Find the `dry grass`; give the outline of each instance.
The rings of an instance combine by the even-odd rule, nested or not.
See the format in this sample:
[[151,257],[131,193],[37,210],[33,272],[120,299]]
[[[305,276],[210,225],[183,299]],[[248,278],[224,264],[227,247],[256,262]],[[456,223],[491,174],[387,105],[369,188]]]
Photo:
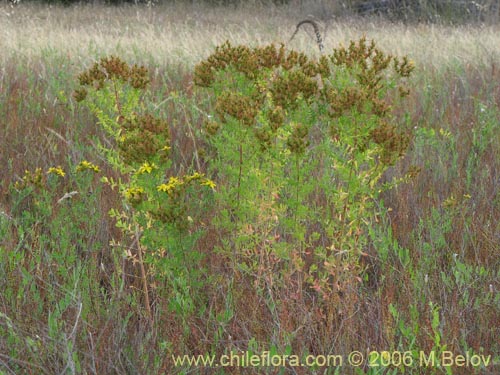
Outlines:
[[[388,24],[378,20],[347,20],[335,19],[333,10],[298,8],[249,5],[237,8],[210,7],[203,5],[164,5],[156,7],[113,7],[81,5],[66,8],[35,5],[21,5],[13,8],[3,3],[0,7],[0,43],[2,50],[2,61],[12,54],[35,60],[39,55],[55,50],[79,60],[93,59],[100,54],[118,53],[122,56],[144,59],[147,55],[160,64],[182,63],[191,66],[201,59],[209,55],[213,48],[226,40],[250,45],[288,41],[298,22],[306,18],[312,18],[318,21],[322,27],[326,52],[337,45],[366,35],[376,40],[382,49],[399,54],[408,54],[419,64],[438,66],[460,62],[489,65],[500,58],[500,26],[452,26]],[[313,30],[300,32],[291,43],[291,47],[311,53],[317,53]]]

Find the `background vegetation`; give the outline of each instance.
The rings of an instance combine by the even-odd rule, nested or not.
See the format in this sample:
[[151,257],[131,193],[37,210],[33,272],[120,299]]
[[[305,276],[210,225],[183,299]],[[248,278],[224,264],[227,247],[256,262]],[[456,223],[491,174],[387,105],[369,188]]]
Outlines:
[[[500,302],[500,146],[499,31],[496,25],[457,26],[387,23],[378,18],[333,20],[324,12],[325,4],[300,2],[291,6],[249,4],[221,9],[200,4],[165,4],[155,7],[111,7],[83,5],[49,8],[39,4],[0,7],[0,130],[0,175],[0,372],[8,374],[137,374],[224,373],[216,369],[174,365],[171,354],[222,354],[234,349],[298,354],[346,354],[353,350],[450,351],[492,355],[494,365],[475,368],[410,368],[407,373],[497,374],[499,370]],[[328,226],[314,221],[328,197],[312,193],[314,172],[305,160],[301,175],[290,160],[276,184],[298,175],[300,184],[289,183],[276,195],[277,186],[266,182],[272,169],[251,169],[251,165],[284,167],[267,159],[244,161],[248,172],[238,200],[259,202],[258,212],[250,206],[233,213],[231,176],[238,175],[238,153],[220,157],[234,142],[231,133],[208,137],[207,121],[220,120],[215,100],[230,81],[243,94],[252,95],[244,76],[207,89],[194,84],[194,68],[225,41],[254,47],[280,41],[314,59],[320,57],[312,30],[302,30],[288,43],[298,21],[312,14],[324,33],[325,54],[366,34],[381,50],[398,56],[409,55],[416,68],[408,82],[409,95],[391,110],[391,121],[412,132],[405,156],[384,172],[382,183],[417,172],[397,186],[374,197],[376,216],[353,211],[367,237],[352,244],[347,270],[337,291],[329,300],[314,287],[310,265],[325,266],[318,254],[311,256],[308,239],[296,235],[304,225],[327,237]],[[156,177],[165,183],[164,192],[176,186],[173,176],[185,182],[198,171],[218,184],[213,192],[207,179],[182,191],[183,223],[162,223],[134,216],[152,208],[140,205],[140,190],[159,193],[142,164],[121,164],[112,152],[126,140],[115,136],[120,125],[133,135],[133,111],[150,114],[162,121],[150,129],[168,127],[168,135],[157,148],[170,147],[168,160],[148,160],[163,168]],[[128,63],[147,66],[150,83],[143,93],[141,84],[122,88],[125,122],[113,112],[118,109],[112,95],[90,96],[79,104],[72,95],[85,82],[77,78],[103,56],[115,54]],[[259,368],[262,373],[356,373],[353,368]],[[305,107],[297,107],[287,131],[305,139],[293,122],[312,121]],[[358,373],[399,373],[397,368],[371,369],[364,367]],[[228,368],[225,373],[254,373],[255,368]],[[312,211],[297,210],[297,193]],[[265,205],[267,196],[282,200],[284,206]],[[312,132],[306,139],[314,144],[319,136]],[[237,129],[237,122],[228,118],[230,129]],[[223,173],[226,159],[231,167]],[[149,234],[139,229],[154,228]],[[295,264],[289,260],[296,251]]]
[[330,17],[361,16],[377,16],[394,21],[418,22],[462,23],[466,22],[483,23],[481,22],[496,23],[500,20],[500,6],[497,0],[421,0],[417,1],[413,0],[252,0],[248,1],[236,0],[191,0],[187,1],[171,0],[9,0],[12,4],[27,3],[57,4],[61,5],[82,4],[95,4],[102,3],[112,5],[135,4],[144,4],[148,6],[155,6],[169,4],[177,4],[187,3],[194,5],[233,7],[249,4],[260,6],[288,6],[296,8],[321,7],[324,16]]

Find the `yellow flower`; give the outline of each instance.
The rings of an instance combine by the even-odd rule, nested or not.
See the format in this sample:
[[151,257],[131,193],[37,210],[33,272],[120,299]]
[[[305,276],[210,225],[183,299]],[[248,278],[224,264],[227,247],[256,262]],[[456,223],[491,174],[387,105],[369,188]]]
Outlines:
[[166,184],[162,184],[158,186],[157,185],[157,190],[160,191],[166,192],[169,194],[179,186],[183,185],[183,182],[179,180],[179,178],[172,176],[174,177],[170,177],[168,183]]
[[76,169],[78,172],[86,170],[91,170],[95,173],[99,173],[99,171],[100,171],[98,166],[86,160],[84,160],[80,162]]
[[204,179],[201,183],[202,186],[207,186],[211,188],[211,189],[215,189],[216,185],[212,180],[208,179]]
[[157,167],[155,163],[151,164],[148,162],[144,162],[142,166],[138,169],[137,174],[144,174],[146,173],[150,174],[153,170],[153,169],[157,169]]
[[451,194],[450,196],[443,201],[442,206],[445,207],[452,207],[457,205],[457,200],[454,195],[455,194]]
[[441,129],[440,127],[439,132],[441,135],[442,136],[446,138],[450,138],[452,135],[450,131],[446,130],[445,131],[442,127]]
[[173,176],[169,178],[168,184],[170,184],[174,186],[180,185],[183,183],[179,180],[180,179],[174,176]]
[[198,179],[204,176],[204,174],[200,174],[199,172],[195,172],[191,177],[193,179]]
[[170,187],[166,184],[160,184],[162,185],[158,185],[157,188],[158,191],[168,192],[169,188]]
[[142,200],[144,193],[144,189],[140,187],[131,187],[127,189],[126,189],[124,193],[125,196],[127,200],[133,203],[138,203]]
[[56,166],[58,167],[50,167],[48,171],[46,172],[49,174],[54,174],[63,177],[65,176],[65,173],[61,166]]
[[44,185],[43,184],[42,175],[43,173],[41,168],[36,168],[34,172],[30,172],[29,170],[25,170],[24,176],[22,177],[22,181],[16,181],[15,185],[14,185],[16,189],[21,190],[19,189],[24,189],[29,186],[31,185],[40,188]]
[[198,180],[202,178],[205,175],[203,174],[198,173],[200,172],[196,172],[189,176],[184,176],[184,179],[186,183],[188,183],[194,180]]

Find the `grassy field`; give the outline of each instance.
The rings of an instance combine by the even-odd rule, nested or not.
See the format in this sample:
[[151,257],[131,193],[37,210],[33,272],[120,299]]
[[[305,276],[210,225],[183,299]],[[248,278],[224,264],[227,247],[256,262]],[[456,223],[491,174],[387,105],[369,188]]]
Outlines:
[[[468,374],[499,374],[500,366],[500,26],[393,25],[378,19],[338,19],[325,7],[262,7],[254,4],[236,8],[177,5],[156,7],[48,6],[1,4],[0,14],[0,276],[0,374]],[[378,184],[419,171],[390,190],[379,193],[359,189],[342,209],[349,211],[358,227],[336,226],[336,196],[326,192],[328,168],[314,163],[318,129],[313,128],[302,165],[267,159],[240,161],[245,142],[240,143],[239,175],[236,199],[230,173],[238,174],[238,154],[229,154],[233,138],[211,140],[207,132],[207,119],[217,118],[214,91],[194,84],[194,68],[225,41],[254,47],[275,43],[306,53],[313,61],[320,57],[313,32],[306,26],[289,42],[298,21],[313,17],[321,27],[326,54],[365,35],[383,51],[399,56],[408,55],[416,68],[408,81],[409,95],[393,108],[392,120],[412,134],[404,156],[385,170]],[[215,182],[215,189],[182,191],[183,226],[162,225],[154,215],[142,215],[128,184],[141,182],[138,171],[119,170],[109,157],[119,141],[101,127],[92,108],[76,101],[73,92],[80,87],[78,76],[102,57],[112,54],[146,67],[151,84],[144,95],[146,108],[166,120],[170,142],[170,160],[162,171],[165,192],[176,184],[166,178],[176,176],[187,186],[197,171],[204,174],[202,189]],[[208,358],[242,352],[260,355],[267,350],[273,355],[321,356],[338,355],[344,360],[328,367],[317,357],[316,366],[283,365],[211,367],[200,364],[177,364],[173,356],[202,355]],[[443,366],[421,358],[467,355],[473,362]],[[348,363],[348,354],[359,350],[366,360],[358,367]],[[339,243],[351,246],[346,255],[327,253]],[[319,276],[331,266],[335,269],[321,282]],[[81,168],[84,159],[100,170]],[[104,175],[117,183],[102,183]],[[369,203],[358,204],[364,193]]]

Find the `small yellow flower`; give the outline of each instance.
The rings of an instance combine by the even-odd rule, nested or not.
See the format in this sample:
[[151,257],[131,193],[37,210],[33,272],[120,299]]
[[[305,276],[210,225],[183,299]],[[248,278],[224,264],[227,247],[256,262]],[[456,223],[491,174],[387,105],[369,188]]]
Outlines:
[[61,166],[56,166],[58,167],[50,167],[47,172],[49,174],[54,174],[63,177],[65,176],[65,173]]
[[215,189],[216,185],[212,180],[208,179],[204,179],[201,183],[202,186],[207,186],[211,188],[211,189]]
[[440,127],[439,132],[444,138],[450,138],[452,134],[451,133],[451,132],[442,128],[441,129]]
[[457,205],[457,200],[454,195],[455,194],[451,194],[450,196],[443,201],[442,206],[445,207],[453,207]]
[[203,174],[198,173],[200,172],[196,172],[189,176],[184,176],[184,181],[187,183],[189,183],[194,180],[198,180],[202,178],[205,175]]
[[22,181],[16,181],[15,186],[15,188],[19,190],[27,187],[31,185],[40,188],[43,186],[43,182],[42,175],[43,174],[42,169],[38,167],[39,168],[36,168],[34,172],[30,172],[29,170],[25,170],[24,176],[22,177]]
[[168,184],[175,186],[180,185],[183,183],[178,179],[180,178],[173,176],[169,178]]
[[152,169],[157,169],[157,167],[155,163],[151,164],[148,162],[144,162],[142,166],[138,169],[137,174],[145,174],[145,173],[149,174],[154,170]]
[[142,199],[144,195],[144,189],[140,187],[131,187],[127,189],[126,189],[124,193],[125,196],[127,200],[133,203],[139,203]]
[[76,169],[78,172],[86,170],[91,170],[95,173],[99,173],[99,171],[100,171],[98,166],[86,160],[84,160],[80,162]]
[[166,184],[162,184],[158,186],[157,185],[157,190],[160,191],[166,192],[169,194],[179,186],[183,185],[183,182],[179,180],[179,178],[172,176],[174,177],[170,177],[168,183]]
[[161,191],[166,192],[167,192],[168,188],[168,185],[166,184],[162,184],[157,186],[157,190],[161,192]]
[[203,174],[198,173],[200,172],[195,172],[191,177],[193,179],[199,179],[205,175]]

